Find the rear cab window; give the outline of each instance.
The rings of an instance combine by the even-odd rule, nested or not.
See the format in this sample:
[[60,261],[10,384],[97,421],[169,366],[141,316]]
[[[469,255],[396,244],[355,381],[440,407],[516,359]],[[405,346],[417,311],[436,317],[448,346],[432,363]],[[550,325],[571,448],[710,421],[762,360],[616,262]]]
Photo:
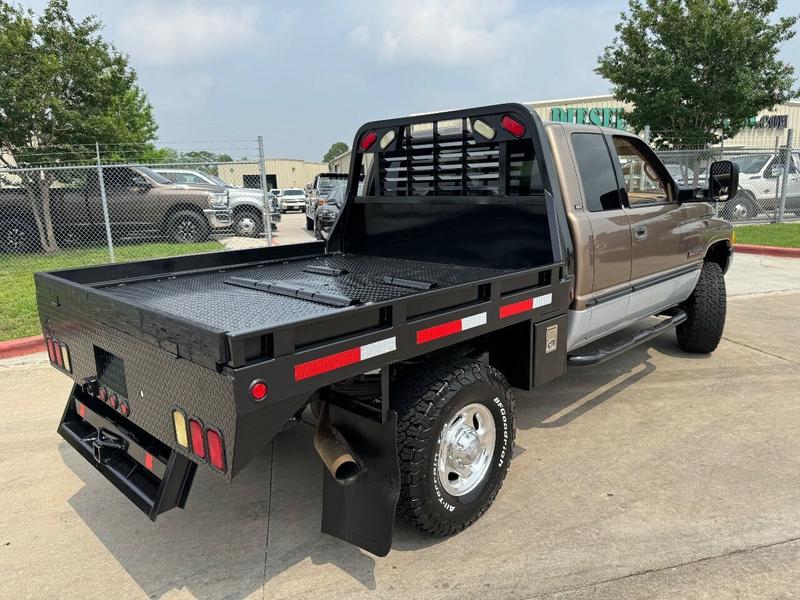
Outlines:
[[588,210],[594,212],[613,210],[622,208],[620,195],[613,162],[603,135],[599,133],[572,133],[571,141],[583,189],[585,203]]

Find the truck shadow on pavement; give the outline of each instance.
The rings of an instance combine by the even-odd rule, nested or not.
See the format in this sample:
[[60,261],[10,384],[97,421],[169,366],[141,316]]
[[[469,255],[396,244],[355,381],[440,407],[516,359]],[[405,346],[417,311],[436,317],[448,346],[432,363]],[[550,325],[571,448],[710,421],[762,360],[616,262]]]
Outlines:
[[[322,467],[313,449],[313,431],[301,426],[282,433],[229,485],[199,468],[186,509],[169,511],[153,524],[64,443],[59,447],[65,465],[86,484],[68,501],[79,517],[136,583],[151,598],[184,588],[197,598],[245,598],[293,566],[308,561],[314,565],[333,565],[370,591],[376,589],[375,571],[376,557],[319,531],[322,500]],[[602,365],[570,369],[568,375],[532,392],[516,391],[518,429],[563,427],[656,371],[650,359],[650,351],[685,357],[670,336],[665,336]],[[395,530],[394,552],[414,551],[444,542],[446,538],[429,536],[398,519]]]

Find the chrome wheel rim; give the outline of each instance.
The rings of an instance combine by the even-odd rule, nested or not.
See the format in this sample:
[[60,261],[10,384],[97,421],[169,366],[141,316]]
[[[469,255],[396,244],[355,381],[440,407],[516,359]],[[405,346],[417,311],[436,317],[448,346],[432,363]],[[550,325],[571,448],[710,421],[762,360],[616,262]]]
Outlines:
[[251,236],[255,233],[256,227],[255,220],[251,217],[242,217],[237,223],[237,229],[240,235]]
[[496,437],[495,419],[489,408],[482,404],[472,403],[462,408],[444,426],[439,438],[439,448],[437,462],[437,474],[440,485],[448,494],[458,497],[473,491],[485,478],[489,470],[494,452]]
[[747,218],[748,214],[748,208],[746,204],[739,202],[734,205],[732,211],[732,215],[735,220],[743,220]]
[[193,240],[197,235],[198,228],[196,223],[191,219],[183,219],[178,224],[177,229],[178,237],[185,241]]

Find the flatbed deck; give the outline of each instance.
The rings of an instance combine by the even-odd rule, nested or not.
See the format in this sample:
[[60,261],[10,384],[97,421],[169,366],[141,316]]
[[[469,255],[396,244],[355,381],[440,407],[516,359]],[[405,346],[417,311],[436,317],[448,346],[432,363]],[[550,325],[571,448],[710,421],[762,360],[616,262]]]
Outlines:
[[[104,284],[96,287],[118,298],[208,327],[232,333],[255,329],[269,329],[301,320],[328,315],[363,305],[384,302],[499,276],[512,271],[499,269],[479,268],[421,261],[352,254],[331,254],[320,256],[228,267],[212,271]],[[323,293],[322,301],[234,285],[238,279],[262,282],[280,282],[282,290],[294,288],[310,293]],[[331,296],[352,300],[350,305],[338,306],[324,300]]]

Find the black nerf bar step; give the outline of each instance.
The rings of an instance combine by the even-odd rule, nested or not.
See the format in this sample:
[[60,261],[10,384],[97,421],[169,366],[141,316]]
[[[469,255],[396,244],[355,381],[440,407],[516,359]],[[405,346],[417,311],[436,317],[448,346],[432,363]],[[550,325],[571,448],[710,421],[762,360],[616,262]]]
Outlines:
[[197,465],[186,457],[176,452],[148,433],[126,420],[97,399],[85,393],[76,385],[71,393],[57,432],[107,479],[152,520],[162,513],[176,507],[183,508],[189,493]]
[[248,278],[236,277],[232,277],[224,282],[233,285],[306,300],[337,307],[344,307],[359,304],[359,301],[345,296],[291,285],[286,283],[279,283],[266,280],[257,280]]
[[568,354],[568,364],[576,366],[588,366],[600,364],[618,356],[633,348],[677,327],[687,319],[687,314],[678,308],[667,313],[668,317],[651,327],[640,331],[630,337],[619,342],[607,348],[602,348],[586,354]]

